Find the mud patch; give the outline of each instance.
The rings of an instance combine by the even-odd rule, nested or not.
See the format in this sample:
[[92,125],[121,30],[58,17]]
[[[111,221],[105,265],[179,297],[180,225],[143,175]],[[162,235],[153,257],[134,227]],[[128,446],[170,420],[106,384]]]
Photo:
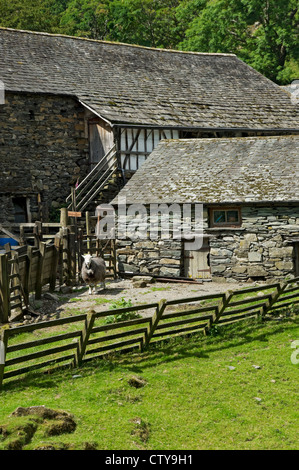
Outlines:
[[[51,436],[74,432],[76,428],[76,424],[73,416],[69,413],[64,411],[51,409],[44,406],[33,406],[28,408],[22,407],[18,407],[9,417],[8,423],[0,426],[0,439],[3,443],[3,450],[22,450],[24,446],[30,443],[34,435],[38,429],[42,431],[45,436]],[[54,446],[45,444],[44,449]],[[60,444],[58,448],[62,448]]]
[[128,384],[133,387],[137,388],[141,388],[145,386],[147,383],[147,381],[141,377],[133,376],[128,380]]
[[138,417],[132,420],[132,421],[135,425],[135,426],[131,433],[134,437],[138,438],[143,444],[146,444],[150,436],[150,424],[147,422]]

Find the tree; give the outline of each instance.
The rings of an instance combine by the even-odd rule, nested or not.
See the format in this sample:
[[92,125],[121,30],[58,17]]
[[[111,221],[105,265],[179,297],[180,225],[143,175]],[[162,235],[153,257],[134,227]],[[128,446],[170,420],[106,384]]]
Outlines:
[[195,51],[216,52],[226,52],[235,53],[242,59],[269,78],[280,83],[289,82],[291,78],[296,78],[295,69],[299,59],[299,33],[298,29],[299,21],[298,0],[217,0],[214,2],[210,2],[192,22],[186,33],[186,37],[181,44],[181,48]]
[[108,24],[110,16],[109,5],[109,0],[103,0],[100,2],[97,0],[72,0],[69,1],[66,9],[61,14],[59,24],[59,28],[62,33],[69,35],[85,37],[96,39],[106,39],[109,32],[108,29]]
[[0,25],[5,27],[35,31],[58,32],[59,28],[59,15],[61,11],[66,5],[68,0],[18,0],[14,1],[10,0],[0,0]]

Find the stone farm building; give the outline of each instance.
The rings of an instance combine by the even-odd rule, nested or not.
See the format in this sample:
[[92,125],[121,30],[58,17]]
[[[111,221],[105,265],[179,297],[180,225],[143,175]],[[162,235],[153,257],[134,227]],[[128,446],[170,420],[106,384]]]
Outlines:
[[169,208],[174,204],[182,208],[183,204],[190,204],[191,208],[198,204],[203,204],[203,244],[199,250],[186,250],[184,239],[164,240],[162,234],[155,238],[133,241],[129,239],[120,242],[119,259],[121,268],[126,271],[151,273],[217,280],[253,280],[284,279],[288,276],[299,276],[299,135],[265,136],[259,137],[162,140],[144,164],[132,177],[113,202],[116,206],[121,199],[125,200],[127,205],[142,204],[148,208],[153,204],[166,204]]
[[[149,48],[123,44],[0,28],[0,78],[5,90],[5,103],[0,105],[0,159],[1,163],[0,186],[0,221],[9,223],[47,219],[66,199],[77,182],[81,182],[100,161],[106,175],[93,202],[109,202],[137,169],[142,169],[145,180],[155,178],[157,167],[160,174],[168,168],[176,179],[175,173],[164,156],[164,149],[173,148],[173,158],[180,154],[183,145],[207,146],[214,157],[215,167],[222,166],[230,158],[225,153],[224,162],[217,160],[218,144],[234,150],[234,144],[226,140],[216,143],[219,138],[284,135],[299,133],[298,114],[287,92],[254,70],[232,54],[193,53]],[[214,274],[224,275],[229,266],[241,277],[249,274],[246,262],[232,264],[228,252],[224,262],[217,262],[217,237],[211,240],[211,267]],[[148,156],[163,138],[170,139],[214,138],[204,144],[203,140],[185,143],[166,143],[151,160],[156,166],[143,166]],[[266,267],[266,259],[256,232],[250,234],[254,248],[250,256],[255,256],[260,275]],[[283,163],[271,166],[275,174],[286,168],[290,142],[295,142],[294,138],[279,140],[279,150],[283,142],[287,145],[286,154],[281,154],[273,147],[273,154]],[[268,206],[261,217],[276,217],[276,210],[282,223],[289,214],[292,226],[298,222],[298,215],[288,207],[282,214],[277,206],[274,215]],[[259,212],[246,206],[242,211],[242,225],[250,213],[259,227]],[[248,161],[250,153],[244,140],[244,156],[238,155],[238,162]],[[287,264],[279,267],[268,260],[268,268],[285,273]],[[195,158],[192,150],[190,160],[184,153],[185,165],[191,170]],[[233,234],[224,238],[227,251],[231,254]],[[211,195],[204,203],[218,200],[208,179]],[[275,241],[275,246],[264,246],[264,250],[282,249]],[[227,192],[226,203],[234,202],[233,194]],[[282,207],[287,201],[287,195],[283,192]],[[176,160],[178,173],[183,170]],[[258,142],[275,142],[262,139]]]

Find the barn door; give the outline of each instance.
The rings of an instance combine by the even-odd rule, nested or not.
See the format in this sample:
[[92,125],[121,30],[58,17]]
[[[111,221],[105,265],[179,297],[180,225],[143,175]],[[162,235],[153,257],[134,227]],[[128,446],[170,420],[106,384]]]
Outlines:
[[196,279],[211,279],[211,271],[209,263],[209,254],[210,250],[209,248],[208,239],[204,238],[203,243],[201,249],[196,251],[186,250],[184,252],[184,256],[185,276],[190,277]]
[[114,143],[114,139],[112,130],[105,127],[97,122],[91,121],[89,123],[89,131],[90,153],[90,171],[94,168],[99,161],[101,161],[108,151],[113,147]]

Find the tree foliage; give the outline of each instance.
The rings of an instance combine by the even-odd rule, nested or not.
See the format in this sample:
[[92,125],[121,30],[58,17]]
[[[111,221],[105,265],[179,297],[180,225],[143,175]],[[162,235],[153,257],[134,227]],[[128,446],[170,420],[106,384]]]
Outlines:
[[299,7],[298,0],[217,0],[209,3],[193,21],[186,32],[186,36],[181,45],[184,49],[196,51],[223,52],[229,52],[234,53],[272,80],[280,82],[286,82],[292,78],[292,72],[291,65],[299,61]]
[[131,43],[147,46],[207,52],[232,52],[269,78],[279,83],[288,83],[291,79],[298,78],[299,70],[299,11],[298,0],[21,0],[0,0],[0,25],[6,27],[65,34],[103,40]]

